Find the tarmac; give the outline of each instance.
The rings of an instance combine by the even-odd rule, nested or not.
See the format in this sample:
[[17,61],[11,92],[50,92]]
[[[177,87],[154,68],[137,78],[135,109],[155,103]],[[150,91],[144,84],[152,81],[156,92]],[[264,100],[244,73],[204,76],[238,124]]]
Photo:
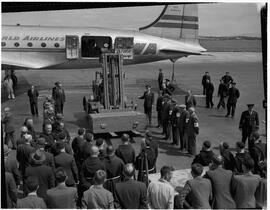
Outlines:
[[[251,103],[255,104],[254,110],[259,113],[260,127],[259,133],[262,134],[262,140],[266,142],[265,117],[265,111],[262,106],[262,102],[264,98],[262,62],[262,58],[261,53],[208,53],[212,56],[191,56],[187,58],[179,59],[175,64],[175,75],[177,87],[174,97],[179,103],[183,103],[183,96],[188,89],[192,90],[194,94],[201,95],[202,91],[201,79],[205,71],[209,72],[215,87],[214,100],[215,105],[213,109],[206,109],[204,104],[200,104],[196,109],[199,120],[200,133],[197,137],[197,153],[200,151],[203,141],[207,140],[211,141],[214,152],[218,154],[218,146],[222,140],[228,143],[234,151],[236,141],[241,141],[241,133],[238,128],[241,112],[247,109],[246,104]],[[18,78],[18,87],[15,92],[16,100],[7,100],[6,91],[2,88],[1,100],[2,110],[6,107],[10,107],[15,119],[16,136],[18,137],[20,128],[26,117],[31,117],[30,108],[27,92],[31,84],[36,85],[40,93],[39,106],[39,117],[33,117],[36,131],[40,131],[43,121],[43,110],[42,105],[46,95],[50,95],[52,88],[57,80],[61,81],[66,93],[66,102],[64,108],[65,125],[71,136],[75,136],[79,127],[89,128],[86,116],[83,110],[82,102],[83,96],[89,96],[92,90],[90,86],[94,77],[96,69],[81,70],[75,69],[73,70],[31,70],[15,71]],[[144,93],[146,83],[150,84],[155,94],[155,99],[157,98],[158,82],[157,84],[158,69],[162,67],[165,77],[170,79],[172,74],[172,63],[169,61],[161,61],[152,63],[128,66],[124,66],[125,76],[125,93],[128,99],[133,101],[138,104],[138,110],[143,111],[143,101],[136,98]],[[152,132],[155,140],[159,142],[159,154],[157,162],[157,167],[158,171],[163,165],[170,165],[177,169],[185,169],[190,168],[192,158],[180,152],[177,146],[171,146],[171,141],[164,141],[161,134],[162,130],[155,127],[157,123],[157,115],[154,106],[153,111],[153,127],[149,128]],[[240,97],[237,104],[235,118],[225,118],[226,110],[216,109],[218,102],[217,91],[220,78],[224,75],[227,70],[237,83],[236,87],[240,90]],[[140,137],[136,137],[133,145],[138,155],[140,150]],[[114,138],[110,140],[116,148],[121,142],[119,138]]]

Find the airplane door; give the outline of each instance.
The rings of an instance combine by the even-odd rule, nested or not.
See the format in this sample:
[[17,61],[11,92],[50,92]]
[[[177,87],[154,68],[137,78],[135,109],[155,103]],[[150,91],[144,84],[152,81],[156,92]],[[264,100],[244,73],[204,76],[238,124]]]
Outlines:
[[75,59],[79,58],[79,37],[74,35],[66,35],[66,58],[69,59]]

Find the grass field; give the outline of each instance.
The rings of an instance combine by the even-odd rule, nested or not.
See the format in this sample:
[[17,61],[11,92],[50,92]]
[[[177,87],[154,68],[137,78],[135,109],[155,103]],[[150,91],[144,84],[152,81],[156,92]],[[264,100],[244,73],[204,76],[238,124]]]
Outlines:
[[204,40],[200,40],[201,45],[205,48],[210,52],[261,52],[261,40],[208,40],[202,39]]

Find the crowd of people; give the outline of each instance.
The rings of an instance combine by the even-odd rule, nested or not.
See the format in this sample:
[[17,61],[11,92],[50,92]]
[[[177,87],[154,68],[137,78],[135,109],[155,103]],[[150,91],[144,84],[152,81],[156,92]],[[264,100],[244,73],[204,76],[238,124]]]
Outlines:
[[[171,144],[179,145],[179,150],[184,153],[188,153],[193,160],[191,166],[191,174],[193,179],[187,181],[184,186],[173,187],[170,182],[173,176],[173,167],[166,165],[161,168],[159,181],[150,181],[148,175],[157,172],[156,165],[159,153],[158,142],[150,131],[146,130],[141,142],[140,151],[137,155],[130,141],[129,134],[122,134],[121,139],[121,144],[116,148],[103,138],[94,139],[93,133],[87,133],[84,128],[79,128],[76,136],[73,140],[65,126],[63,111],[65,95],[60,82],[56,82],[52,94],[52,101],[59,101],[54,103],[55,119],[45,119],[40,132],[36,131],[32,118],[26,118],[22,126],[19,139],[15,139],[12,111],[6,106],[2,120],[4,136],[5,181],[6,182],[7,208],[82,208],[107,209],[111,208],[136,209],[144,209],[148,208],[161,209],[196,208],[200,209],[219,208],[262,208],[266,206],[266,145],[262,142],[258,133],[259,122],[258,115],[253,109],[254,104],[248,104],[248,110],[242,113],[239,125],[243,135],[242,141],[236,143],[236,155],[232,153],[228,143],[222,141],[219,147],[219,154],[215,154],[211,148],[211,142],[205,141],[198,155],[196,149],[196,137],[199,133],[199,124],[195,109],[197,101],[190,90],[185,99],[186,104],[179,104],[172,97],[174,89],[170,82],[162,77],[162,84],[159,77],[159,95],[156,102],[156,109],[158,117],[158,128],[163,127],[164,140],[173,139]],[[139,98],[144,99],[144,107],[149,125],[152,125],[152,107],[154,103],[154,95],[151,90],[151,86],[147,85],[145,93]],[[35,106],[35,101],[31,101],[31,97],[39,97],[34,86],[28,92],[32,116],[38,115],[38,111]],[[233,88],[233,80],[229,82],[232,87],[226,90],[229,96],[227,107],[230,102],[230,92],[235,92]],[[208,94],[206,105],[210,108],[214,105],[210,96]],[[224,98],[228,95],[222,94],[219,106],[225,107]],[[208,86],[210,75],[206,80],[205,94],[209,93]],[[233,110],[231,115],[234,117],[235,101],[228,107]],[[248,138],[248,150],[244,147]],[[222,79],[224,84],[227,79]]]

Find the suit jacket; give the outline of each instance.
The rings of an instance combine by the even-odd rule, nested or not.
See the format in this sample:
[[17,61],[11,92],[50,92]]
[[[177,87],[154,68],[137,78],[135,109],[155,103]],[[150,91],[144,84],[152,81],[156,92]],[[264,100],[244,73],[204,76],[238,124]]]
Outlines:
[[238,89],[236,88],[231,87],[230,89],[229,87],[229,91],[228,93],[229,97],[228,98],[228,102],[226,103],[233,104],[231,103],[236,103],[238,98],[240,97],[240,93]]
[[208,151],[201,150],[200,153],[201,154],[196,155],[192,163],[192,164],[196,163],[200,163],[203,166],[209,166],[209,165],[211,162],[214,155],[213,151],[212,150]]
[[48,208],[59,209],[72,209],[76,208],[77,190],[76,188],[72,187],[68,187],[61,185],[59,185],[54,188],[47,190],[47,204]]
[[159,112],[160,112],[162,108],[163,96],[159,96],[157,99],[156,106],[156,111]]
[[28,96],[31,104],[32,103],[37,103],[38,101],[39,92],[35,89],[34,89],[33,93],[31,89],[28,90]]
[[25,171],[25,168],[29,166],[30,164],[30,154],[34,152],[35,152],[35,147],[34,149],[31,145],[27,144],[22,144],[18,146],[17,151],[17,160],[19,163],[19,169],[22,173],[23,175]]
[[11,173],[7,172],[5,172],[6,192],[1,191],[3,192],[1,193],[6,193],[7,201],[7,208],[14,208],[16,207],[17,197],[17,187],[13,177]]
[[164,76],[162,72],[160,72],[158,76],[158,82],[160,83],[164,82],[163,81]]
[[247,152],[243,152],[245,153],[236,153],[235,156],[235,162],[236,172],[241,173],[245,172],[243,171],[243,167],[242,166],[245,160],[250,159],[251,159],[251,157],[249,153]]
[[206,83],[205,87],[206,93],[206,95],[212,95],[214,91],[214,87],[213,83],[209,82],[210,83]]
[[13,120],[14,122],[13,115],[10,113],[9,113],[5,115],[4,116],[2,120],[3,125],[4,123],[4,130],[6,133],[10,133],[15,131],[14,125],[12,124],[14,124]]
[[183,132],[187,131],[188,123],[190,115],[188,111],[187,110],[183,110],[181,113],[179,120],[179,124],[180,132],[185,133]]
[[124,167],[124,163],[120,158],[115,155],[111,156],[108,156],[103,159],[103,162],[106,168],[107,175],[107,179],[113,178],[114,177],[121,176]]
[[56,168],[61,167],[63,167],[67,174],[68,180],[67,178],[66,182],[68,185],[72,185],[76,183],[74,182],[78,182],[78,170],[73,156],[65,152],[61,152],[59,155],[55,156],[55,164]]
[[260,183],[260,176],[258,175],[254,175],[251,173],[249,174],[241,175],[237,175],[233,177],[232,184],[232,193],[234,197],[234,199],[236,203],[236,208],[256,208],[256,206],[255,193]]
[[207,78],[209,81],[211,80],[209,75],[204,75],[202,78],[202,85],[204,86],[206,83]]
[[255,131],[259,129],[259,120],[258,113],[256,111],[252,111],[250,115],[250,113],[247,109],[246,111],[242,112],[240,122],[239,124],[239,128],[242,128],[244,132],[245,131]]
[[151,108],[154,102],[154,93],[150,91],[149,95],[147,91],[145,91],[143,95],[143,96],[140,97],[140,99],[144,99],[144,107],[147,108]]
[[131,163],[135,164],[135,151],[131,144],[127,144],[129,145],[119,145],[119,146],[116,150],[115,154],[121,159],[123,160],[124,164]]
[[231,189],[232,171],[223,169],[224,168],[219,167],[214,170],[210,170],[206,172],[205,178],[209,178],[211,182],[213,191],[213,202],[212,206],[213,208],[222,209],[233,209],[237,208],[231,194]]
[[56,87],[54,87],[52,91],[52,97],[54,100],[56,105],[59,104],[63,104],[65,101],[65,93],[64,89]]
[[39,187],[37,193],[38,196],[43,198],[46,199],[47,193],[46,195],[47,190],[54,187],[55,185],[55,180],[53,172],[51,168],[51,167],[44,165],[36,165],[34,166],[30,166],[26,168],[25,173],[25,178],[29,177],[30,176],[34,176],[38,177],[39,181]]
[[52,168],[53,172],[55,172],[55,163],[53,154],[49,153],[50,152],[46,152],[42,150],[41,151],[42,154],[43,152],[46,157],[46,161],[45,159],[44,165],[46,165]]
[[146,209],[147,207],[147,192],[145,184],[132,179],[131,179],[116,184],[116,200],[120,205],[122,209]]
[[106,170],[104,163],[97,157],[88,157],[83,163],[82,165],[81,174],[80,176],[82,180],[81,181],[83,185],[88,187],[93,184],[93,178],[95,174],[95,172],[101,169],[102,170]]
[[22,199],[19,199],[17,202],[17,208],[22,209],[22,208],[25,209],[46,209],[47,207],[43,199],[44,198],[41,198],[35,195],[28,195],[28,196]]
[[189,199],[191,200],[191,204],[193,208],[198,209],[211,209],[211,207],[209,203],[209,201],[212,197],[212,188],[210,180],[203,178],[199,176],[194,179],[188,180],[186,184],[188,184],[191,189],[190,193],[189,194]]

